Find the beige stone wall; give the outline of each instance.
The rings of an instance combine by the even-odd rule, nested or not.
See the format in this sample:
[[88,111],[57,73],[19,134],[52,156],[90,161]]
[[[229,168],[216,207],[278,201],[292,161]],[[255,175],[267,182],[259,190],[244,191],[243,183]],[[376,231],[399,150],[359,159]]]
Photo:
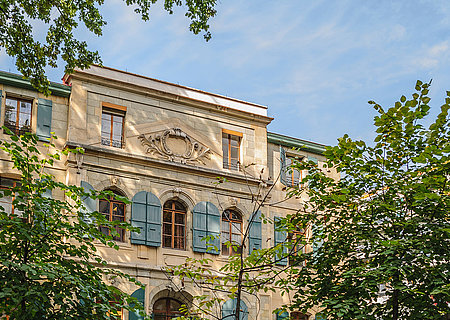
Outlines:
[[[280,171],[279,146],[267,143],[267,125],[272,120],[267,117],[187,98],[187,94],[178,97],[171,94],[139,87],[129,82],[100,78],[94,74],[76,73],[69,79],[72,89],[71,98],[47,97],[53,101],[52,129],[58,137],[57,147],[61,148],[66,144],[85,148],[84,156],[70,156],[49,169],[58,180],[77,185],[84,181],[89,182],[96,190],[115,189],[131,200],[137,192],[148,191],[157,196],[162,204],[169,199],[177,199],[184,204],[187,210],[186,233],[186,250],[181,250],[130,244],[130,235],[126,233],[124,242],[118,242],[119,251],[98,244],[99,253],[112,265],[136,277],[146,285],[146,309],[150,312],[155,301],[171,290],[169,276],[163,272],[162,267],[182,264],[187,257],[204,257],[213,258],[213,268],[220,268],[227,260],[227,256],[194,253],[192,249],[192,208],[201,201],[210,201],[221,211],[231,208],[242,214],[244,231],[251,214],[255,209],[254,196],[260,189],[264,195],[273,183],[276,183],[266,205],[261,210],[264,215],[271,218],[296,212],[307,200],[305,195],[284,201],[286,197],[286,188],[277,179]],[[140,136],[149,138],[178,127],[190,140],[209,150],[209,158],[204,158],[200,161],[171,161],[157,153],[149,153]],[[101,145],[101,119],[103,102],[126,107],[124,137],[125,147],[117,148]],[[274,319],[273,310],[289,300],[276,293],[259,294],[259,301],[253,297],[243,297],[250,311],[249,319]],[[238,171],[224,169],[222,154],[222,129],[242,133],[240,160],[245,169]],[[26,97],[33,101],[33,116],[35,120],[37,98],[44,97],[33,91],[0,85],[3,94]],[[274,233],[272,224],[262,224],[262,247],[274,246]],[[183,138],[170,138],[169,144],[172,149],[185,150],[187,141]],[[11,174],[11,165],[0,153],[0,175]],[[201,294],[192,284],[186,283],[183,293],[189,296]],[[116,286],[127,292],[131,293],[138,288],[125,282],[116,282]],[[287,150],[288,154],[307,157],[310,153]],[[126,205],[126,220],[131,221],[131,205]],[[5,99],[2,99],[0,120],[3,124]],[[225,177],[228,181],[217,185],[217,177]],[[319,167],[323,165],[321,156],[314,155],[319,161]],[[0,132],[0,140],[9,138]],[[332,176],[337,177],[336,172],[329,172]],[[33,132],[37,128],[34,121]],[[265,182],[261,190],[261,180]],[[120,71],[116,78],[120,79]]]

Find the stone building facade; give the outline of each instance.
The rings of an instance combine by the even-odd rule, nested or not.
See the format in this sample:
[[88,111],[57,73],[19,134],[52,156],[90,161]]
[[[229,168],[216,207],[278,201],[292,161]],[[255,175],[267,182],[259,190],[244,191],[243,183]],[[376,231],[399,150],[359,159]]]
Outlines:
[[[281,167],[294,157],[311,159],[322,165],[324,146],[319,144],[268,132],[266,127],[273,119],[267,116],[267,107],[137,75],[105,67],[93,66],[87,70],[79,70],[63,78],[64,84],[51,84],[52,96],[44,97],[18,76],[0,72],[1,107],[0,122],[17,130],[28,129],[44,138],[52,132],[58,137],[57,148],[80,147],[84,149],[84,155],[75,155],[49,169],[56,178],[69,184],[80,185],[87,189],[110,190],[128,198],[132,203],[127,205],[113,202],[86,202],[88,208],[104,212],[109,218],[129,221],[141,229],[141,233],[120,233],[116,240],[120,251],[99,245],[98,250],[110,265],[135,277],[146,286],[144,291],[126,282],[113,283],[122,290],[133,294],[144,303],[145,309],[157,319],[166,319],[172,310],[171,304],[190,302],[191,297],[202,293],[193,285],[181,283],[163,272],[162,267],[182,264],[189,257],[207,257],[212,258],[217,269],[226,262],[231,250],[222,246],[220,242],[238,236],[232,227],[246,228],[246,224],[255,209],[253,198],[261,189],[266,190],[275,183],[269,200],[273,205],[260,208],[263,215],[272,218],[294,212],[308,199],[301,197],[284,201],[287,187],[297,184],[303,172],[284,172]],[[279,294],[268,292],[259,296],[259,302],[250,297],[243,296],[249,319],[275,319],[274,309],[287,302]],[[275,244],[273,224],[260,224],[259,234],[248,243],[248,247],[267,247]],[[0,178],[6,181],[15,178],[9,161],[3,158],[0,162]],[[207,251],[201,239],[207,234],[220,235],[216,244],[220,252]],[[313,319],[314,309],[309,314],[297,319]],[[124,313],[122,319],[139,319],[135,316]],[[226,182],[217,184],[218,177],[226,178]],[[0,139],[8,139],[7,135],[0,132]],[[337,178],[337,173],[329,170],[329,174]]]

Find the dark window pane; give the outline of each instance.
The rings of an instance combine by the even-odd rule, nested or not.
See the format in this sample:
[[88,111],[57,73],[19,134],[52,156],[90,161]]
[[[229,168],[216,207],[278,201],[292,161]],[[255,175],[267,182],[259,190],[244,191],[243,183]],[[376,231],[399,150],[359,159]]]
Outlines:
[[180,202],[176,201],[174,203],[175,206],[175,210],[184,212],[186,211],[184,207]]
[[108,201],[104,200],[100,200],[99,203],[99,212],[104,213],[108,213],[109,215],[110,203]]
[[169,235],[169,237],[172,233],[172,228],[171,224],[168,224],[164,223],[163,228],[163,234],[165,235]]
[[179,213],[175,213],[175,222],[176,224],[180,224],[184,225],[184,220],[185,214]]
[[172,237],[170,236],[164,236],[163,239],[163,243],[164,247],[170,247],[168,248],[172,247]]
[[184,225],[181,226],[177,225],[175,227],[175,236],[183,237],[184,239],[184,229],[185,231]]
[[168,222],[171,223],[172,221],[172,212],[168,211],[164,211],[163,214],[163,220],[164,222]]
[[113,206],[113,210],[112,214],[116,216],[124,217],[124,204],[120,203],[113,203],[112,206]]

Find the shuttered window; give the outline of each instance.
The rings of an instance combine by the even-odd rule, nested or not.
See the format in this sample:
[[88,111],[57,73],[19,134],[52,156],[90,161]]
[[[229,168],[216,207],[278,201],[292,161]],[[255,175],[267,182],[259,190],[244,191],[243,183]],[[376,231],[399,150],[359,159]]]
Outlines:
[[[220,213],[216,206],[210,202],[199,202],[193,209],[193,250],[196,252],[207,252],[213,254],[219,254],[220,250]],[[203,239],[207,237],[209,237],[208,242]]]
[[26,132],[31,132],[32,108],[32,101],[18,98],[7,97],[5,105],[5,118],[4,125],[16,135],[20,135]]
[[161,205],[159,199],[154,194],[144,191],[139,192],[133,197],[132,202],[131,225],[140,229],[140,233],[135,232],[131,232],[131,243],[157,247],[161,246]]

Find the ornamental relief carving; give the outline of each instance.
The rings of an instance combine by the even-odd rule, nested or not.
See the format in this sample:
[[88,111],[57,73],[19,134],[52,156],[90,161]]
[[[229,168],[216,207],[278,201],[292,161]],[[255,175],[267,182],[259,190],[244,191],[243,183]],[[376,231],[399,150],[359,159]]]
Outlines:
[[205,160],[209,160],[212,153],[209,148],[191,137],[178,127],[174,127],[157,133],[151,134],[147,137],[143,134],[139,135],[138,138],[143,146],[146,147],[146,152],[151,155],[155,155],[165,160],[187,164],[196,164],[200,163],[206,165]]

